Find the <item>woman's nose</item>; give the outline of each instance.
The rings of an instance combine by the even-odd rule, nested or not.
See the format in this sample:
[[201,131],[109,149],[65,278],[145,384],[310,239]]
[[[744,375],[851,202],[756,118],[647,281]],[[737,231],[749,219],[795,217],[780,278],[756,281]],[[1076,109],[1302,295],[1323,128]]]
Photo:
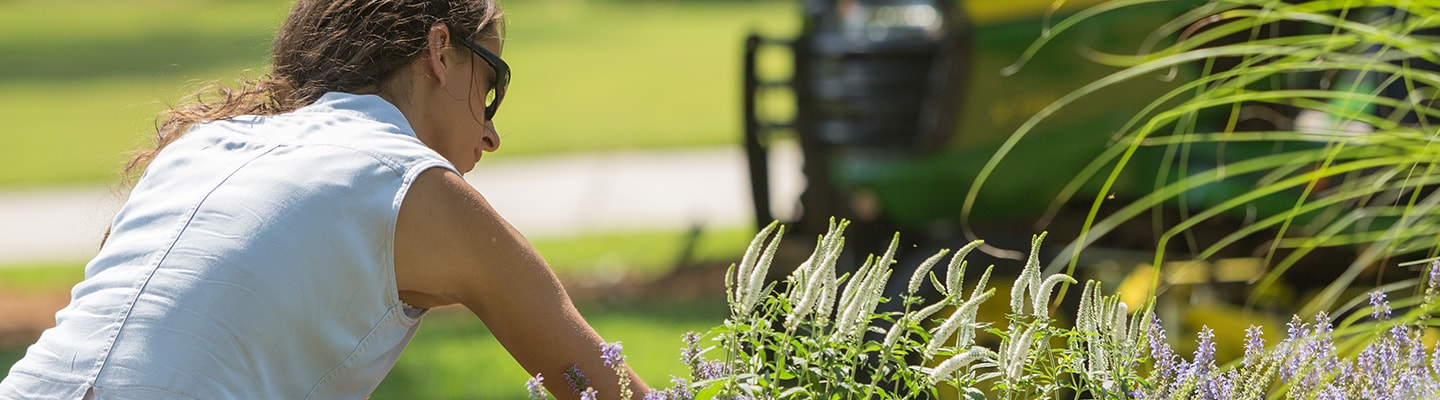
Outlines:
[[487,121],[484,132],[482,135],[482,140],[481,149],[486,152],[495,152],[500,147],[500,138],[496,129],[493,121]]

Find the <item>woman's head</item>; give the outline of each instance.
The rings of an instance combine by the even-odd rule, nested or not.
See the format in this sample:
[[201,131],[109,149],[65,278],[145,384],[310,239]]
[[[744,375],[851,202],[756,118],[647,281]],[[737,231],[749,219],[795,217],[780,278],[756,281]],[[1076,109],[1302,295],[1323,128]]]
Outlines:
[[[438,28],[450,50],[470,52],[462,42],[468,40],[486,45],[499,52],[501,13],[495,0],[299,0],[274,38],[272,68],[268,75],[260,79],[246,82],[239,89],[216,85],[196,93],[194,103],[175,107],[162,114],[157,129],[157,146],[136,155],[125,168],[128,175],[148,164],[161,149],[181,136],[194,124],[244,115],[271,115],[291,111],[312,103],[326,92],[372,93],[399,92],[387,86],[410,83],[409,74],[416,71],[416,62],[434,56]],[[478,97],[483,120],[485,90],[455,95]],[[485,63],[476,58],[487,74],[493,74]],[[489,90],[486,82],[471,84]]]
[[434,26],[441,25],[460,31],[452,33],[451,44],[460,46],[460,39],[484,40],[499,37],[500,11],[493,0],[299,0],[274,40],[272,76],[292,88],[294,99],[301,105],[312,102],[328,91],[357,92],[376,91],[417,58],[425,54]]
[[500,52],[500,14],[493,0],[342,0],[336,1],[300,0],[274,41],[274,76],[293,89],[293,97],[305,105],[327,92],[375,93],[399,107],[420,139],[463,171],[469,171],[483,152],[498,149],[499,139],[487,116],[486,94],[503,90],[499,83],[503,62],[494,54]]

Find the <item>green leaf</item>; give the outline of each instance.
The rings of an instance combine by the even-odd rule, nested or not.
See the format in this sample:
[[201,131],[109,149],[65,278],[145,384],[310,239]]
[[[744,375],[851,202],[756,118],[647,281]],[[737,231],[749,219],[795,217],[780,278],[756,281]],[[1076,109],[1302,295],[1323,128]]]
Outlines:
[[809,392],[806,388],[797,386],[788,389],[780,393],[779,398],[787,398],[796,397],[802,395],[806,395],[802,398],[813,398],[814,394]]

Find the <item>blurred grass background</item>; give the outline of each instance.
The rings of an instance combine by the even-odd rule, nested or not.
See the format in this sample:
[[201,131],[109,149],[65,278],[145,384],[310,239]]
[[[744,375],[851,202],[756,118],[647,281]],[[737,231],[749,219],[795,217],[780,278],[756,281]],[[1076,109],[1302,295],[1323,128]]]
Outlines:
[[[143,144],[155,113],[205,82],[262,73],[271,30],[283,19],[289,0],[133,0],[122,2],[91,0],[0,0],[0,118],[11,123],[0,151],[0,188],[112,182],[126,150]],[[740,39],[751,29],[783,37],[794,33],[799,14],[794,1],[512,0],[504,3],[510,23],[504,56],[516,72],[511,94],[497,123],[504,139],[499,158],[568,152],[736,145],[738,140]],[[489,335],[484,326],[462,310],[446,309],[432,315],[391,376],[376,394],[376,398],[523,398],[525,375]],[[631,302],[579,304],[583,313],[606,339],[624,341],[636,370],[652,385],[662,386],[669,375],[684,373],[676,358],[681,333],[713,326],[725,316],[720,297],[710,302]],[[537,241],[537,246],[559,273],[571,280],[615,280],[627,276],[646,278],[662,275],[678,264],[684,232],[634,232]],[[0,268],[0,293],[14,285],[33,290],[63,290],[80,277],[79,264]],[[967,12],[976,21],[1038,15],[1052,0],[968,0]],[[1050,101],[1043,90],[1012,85],[1003,89],[1030,95],[1005,107],[1004,99],[983,105],[994,119],[1021,119]],[[720,260],[737,255],[749,231],[708,232],[702,238],[697,260]],[[1040,64],[1030,70],[1051,68],[1056,76],[1075,73],[1073,64]],[[19,358],[22,349],[0,347],[0,366]],[[1066,89],[1035,79],[1027,83],[1058,94]],[[1028,180],[1009,181],[1027,187],[1051,187]],[[1015,25],[1026,42],[1034,28]],[[1092,102],[1081,106],[1109,110],[1108,102]],[[770,71],[784,71],[785,65],[766,65]],[[1050,145],[1071,146],[1070,142],[1052,141]],[[1072,6],[1096,0],[1070,0]]]
[[[63,185],[113,185],[129,150],[148,145],[155,114],[210,82],[262,75],[268,62],[269,40],[293,2],[286,0],[138,0],[119,2],[96,0],[0,0],[0,119],[9,122],[0,151],[0,190]],[[794,2],[625,2],[600,0],[504,1],[509,26],[503,55],[516,74],[504,110],[496,120],[503,137],[503,150],[488,159],[571,152],[735,145],[739,140],[739,78],[742,37],[751,30],[790,35],[797,21]],[[425,325],[375,398],[523,398],[526,374],[493,339],[479,321],[463,310],[442,309],[426,319]],[[722,297],[705,302],[579,303],[582,312],[605,338],[625,342],[631,362],[643,378],[657,385],[685,371],[678,361],[681,333],[717,325],[726,314]],[[538,249],[566,281],[652,279],[677,266],[687,237],[686,232],[628,232],[536,240]],[[65,291],[83,275],[83,261],[0,267],[0,292]],[[752,232],[738,229],[702,233],[689,261],[726,263],[742,251]],[[0,347],[0,366],[8,366],[23,355],[23,347]]]
[[[287,12],[290,1],[148,0],[117,2],[97,0],[10,0],[0,4],[0,118],[8,122],[6,146],[0,147],[0,188],[10,187],[111,182],[129,150],[148,143],[155,114],[210,81],[233,82],[238,76],[260,76],[268,62],[269,39]],[[504,110],[495,121],[503,137],[500,157],[569,152],[736,144],[739,139],[739,74],[743,34],[752,30],[789,35],[795,28],[797,10],[792,2],[625,2],[600,0],[504,1],[509,26],[503,56],[514,70],[514,80]]]
[[[206,83],[262,74],[267,61],[270,36],[288,9],[290,0],[63,0],[0,0],[0,117],[11,123],[0,151],[0,190],[59,185],[109,185],[130,148],[146,145],[155,114]],[[751,30],[785,38],[794,34],[800,17],[794,0],[769,1],[693,0],[505,0],[508,28],[504,56],[516,75],[498,124],[503,148],[486,160],[574,152],[738,145],[741,39]],[[525,373],[472,315],[459,308],[435,310],[374,398],[524,398]],[[652,386],[665,386],[670,376],[686,373],[677,358],[681,334],[720,324],[726,313],[721,295],[702,301],[636,301],[580,302],[581,311],[606,340],[623,341],[633,367]],[[627,232],[536,240],[536,246],[563,278],[571,282],[652,279],[678,266],[686,232]],[[998,97],[975,106],[998,125],[1021,120],[1066,89],[1047,79],[1006,83],[1003,90],[1023,93],[1023,98]],[[81,277],[81,262],[0,267],[0,290],[64,291]],[[979,23],[1034,17],[1050,6],[1053,0],[967,0],[966,14]],[[723,264],[738,256],[752,231],[736,229],[703,233],[691,261]],[[1017,53],[1035,34],[1032,25],[1012,25],[980,39],[1013,44]],[[787,77],[786,56],[762,57],[766,77]],[[1051,76],[1076,75],[1075,65],[1040,63],[1030,69]],[[977,60],[977,68],[997,70],[1015,59],[1005,54]],[[0,346],[0,366],[8,366],[23,355],[23,348]],[[1098,0],[1070,0],[1070,8],[1093,4]],[[1011,180],[1032,189],[1035,181]],[[767,114],[784,115],[783,105]],[[1051,141],[1049,145],[1072,146],[1069,142]],[[1102,101],[1088,106],[1108,108]]]
[[[129,149],[148,145],[155,114],[210,82],[232,83],[237,77],[261,75],[268,62],[269,39],[292,3],[288,0],[0,0],[0,119],[9,122],[0,151],[0,190],[61,185],[112,185]],[[800,20],[795,1],[730,1],[510,0],[503,3],[508,20],[504,57],[514,70],[514,81],[497,125],[503,137],[501,151],[486,160],[571,152],[739,145],[740,66],[743,35],[753,31],[780,37],[793,36]],[[443,309],[433,313],[374,398],[524,398],[525,373],[491,337],[482,324],[463,310]],[[677,360],[681,333],[713,327],[726,316],[722,297],[705,301],[581,303],[580,310],[606,339],[623,341],[634,369],[653,386],[685,372]],[[686,232],[628,232],[536,240],[536,246],[561,276],[570,281],[656,278],[678,265]],[[82,276],[83,262],[0,267],[0,290],[64,291]],[[738,257],[753,231],[736,229],[702,233],[690,261],[720,263]],[[973,1],[963,3],[975,21],[998,20],[1036,14],[1052,0]],[[788,76],[787,56],[763,57],[765,76]],[[23,348],[0,347],[0,365],[7,366],[23,355]],[[770,113],[785,115],[783,102],[770,102]]]

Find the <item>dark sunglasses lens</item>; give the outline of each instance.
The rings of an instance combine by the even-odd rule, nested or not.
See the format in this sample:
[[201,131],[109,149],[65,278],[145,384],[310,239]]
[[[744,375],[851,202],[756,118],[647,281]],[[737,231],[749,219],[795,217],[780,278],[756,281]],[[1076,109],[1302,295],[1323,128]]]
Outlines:
[[488,92],[485,104],[488,117],[487,119],[493,118],[494,115],[504,98],[506,89],[508,88],[509,78],[508,76],[502,76],[497,85]]
[[495,114],[498,107],[498,96],[496,91],[492,89],[493,90],[487,91],[485,102],[485,108],[486,120],[493,120]]
[[484,100],[486,120],[492,120],[497,110],[505,95],[505,91],[508,87],[510,76],[508,68],[504,66],[504,62],[499,60],[498,57],[490,53],[482,47],[472,42],[467,41],[466,44],[472,51],[489,65],[497,76],[495,81],[491,82],[493,87],[487,92]]

